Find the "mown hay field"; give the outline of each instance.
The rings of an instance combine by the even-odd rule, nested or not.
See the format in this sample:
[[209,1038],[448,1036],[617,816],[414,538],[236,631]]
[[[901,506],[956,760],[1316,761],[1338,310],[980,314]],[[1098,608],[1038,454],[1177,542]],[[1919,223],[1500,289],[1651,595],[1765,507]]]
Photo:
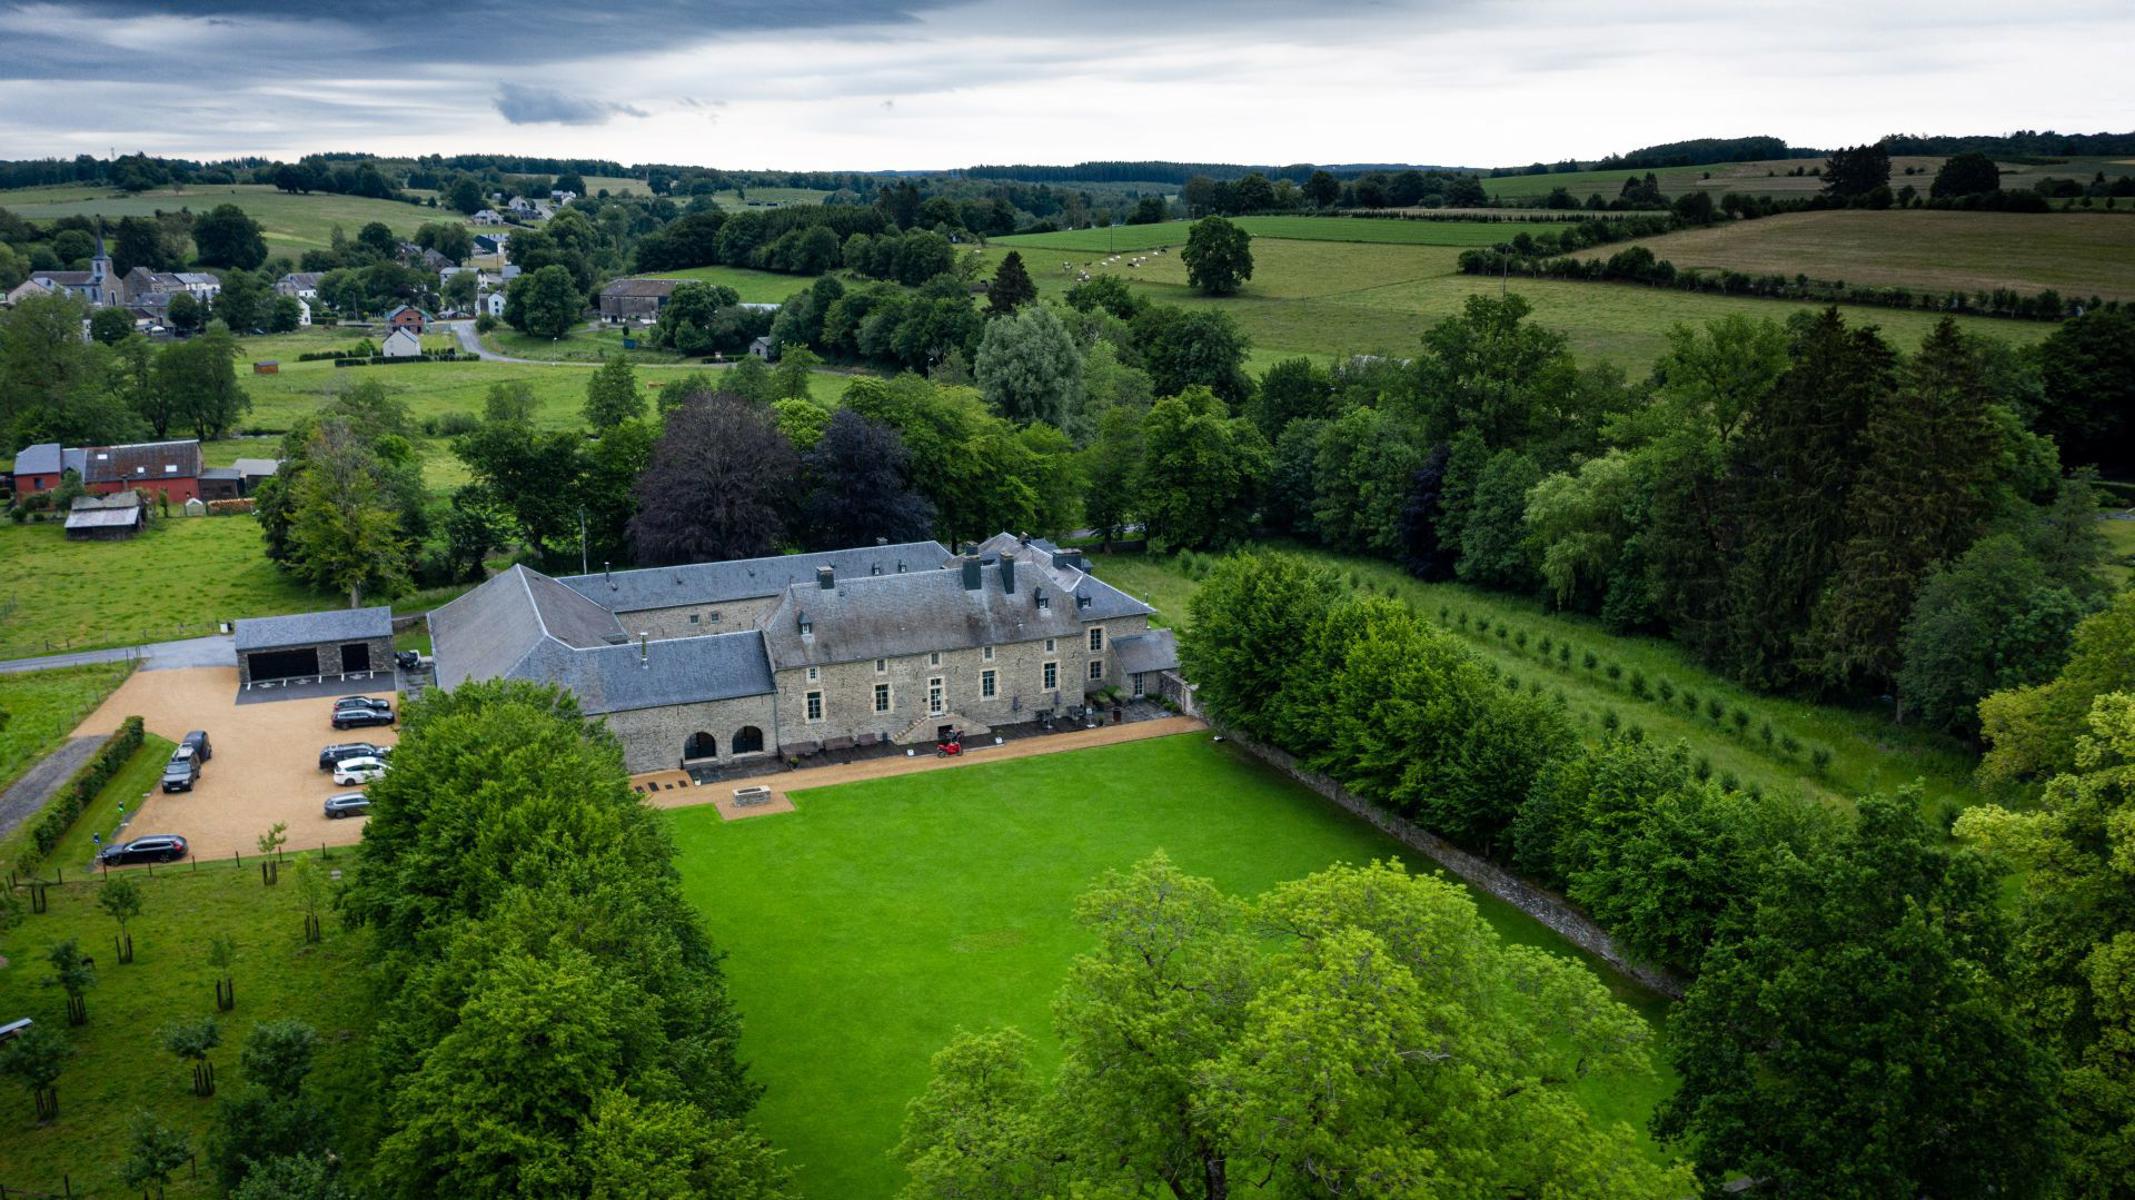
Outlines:
[[[2025,214],[1936,210],[1831,210],[1733,222],[1646,239],[1639,243],[1681,269],[1726,269],[1753,274],[1805,275],[1817,279],[1928,290],[1978,291],[2005,288],[2032,293],[2052,288],[2069,297],[2135,298],[2135,215],[2096,213]],[[1586,250],[1587,257],[1606,257],[1626,248],[1620,244]]]

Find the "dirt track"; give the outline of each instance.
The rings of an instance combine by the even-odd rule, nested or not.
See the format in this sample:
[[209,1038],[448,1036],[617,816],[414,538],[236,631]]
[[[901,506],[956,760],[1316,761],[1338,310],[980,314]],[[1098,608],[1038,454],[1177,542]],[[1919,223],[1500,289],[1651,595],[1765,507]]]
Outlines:
[[[967,747],[965,754],[952,758],[937,757],[923,747],[915,757],[886,757],[696,787],[679,770],[632,776],[634,786],[659,785],[649,799],[656,807],[675,808],[714,803],[728,820],[792,811],[790,792],[926,771],[942,770],[1172,735],[1206,729],[1205,723],[1190,717],[1170,717],[1154,720],[1010,740],[1000,746],[985,744]],[[767,806],[738,809],[732,804],[733,787],[760,782],[773,788],[773,802]]]

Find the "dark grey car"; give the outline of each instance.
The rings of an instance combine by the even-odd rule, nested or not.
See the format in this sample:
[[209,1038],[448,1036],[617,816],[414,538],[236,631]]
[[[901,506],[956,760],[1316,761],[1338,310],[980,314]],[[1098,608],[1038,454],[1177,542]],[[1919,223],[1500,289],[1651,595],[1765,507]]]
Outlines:
[[363,792],[350,792],[335,795],[324,801],[324,815],[330,819],[366,815],[371,802]]
[[189,746],[179,746],[167,764],[162,776],[161,787],[165,793],[190,792],[201,775],[200,759]]

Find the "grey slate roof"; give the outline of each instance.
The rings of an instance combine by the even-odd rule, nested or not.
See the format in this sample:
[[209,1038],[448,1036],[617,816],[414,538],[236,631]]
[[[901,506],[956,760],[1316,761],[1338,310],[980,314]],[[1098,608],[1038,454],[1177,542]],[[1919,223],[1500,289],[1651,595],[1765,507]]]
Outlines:
[[208,467],[201,470],[199,478],[203,480],[216,480],[234,482],[239,482],[243,476],[236,467]]
[[877,570],[892,575],[901,560],[908,572],[930,571],[952,562],[954,557],[939,542],[927,541],[826,552],[623,571],[563,578],[555,581],[609,610],[620,613],[775,596],[798,582],[814,585],[818,566],[831,566],[839,578],[867,576]]
[[278,473],[280,463],[278,459],[256,458],[239,458],[234,461],[234,467],[242,477],[259,478],[273,476]]
[[389,606],[376,606],[359,609],[346,609],[268,618],[240,619],[235,624],[235,650],[240,653],[339,642],[365,641],[392,637],[392,614]]
[[1112,648],[1121,674],[1126,675],[1165,670],[1176,670],[1180,665],[1175,636],[1168,628],[1114,638]]
[[[961,569],[841,580],[837,589],[822,589],[812,582],[789,588],[765,624],[765,637],[775,669],[868,660],[951,648],[1009,644],[1049,637],[1081,638],[1087,610],[1078,612],[1071,596],[1019,564],[1015,593],[1004,593],[998,564],[983,567],[980,589],[966,590]],[[1034,599],[1041,591],[1051,600],[1048,608],[1040,609]],[[813,632],[804,638],[799,626],[805,614]]]
[[614,615],[556,580],[522,567],[513,567],[429,615],[440,686],[449,689],[469,679],[520,678],[559,684],[577,695],[584,712],[598,713],[766,694],[774,689],[760,634],[756,630],[659,642],[644,648],[629,641]]
[[14,458],[13,472],[20,475],[37,474],[56,474],[62,471],[62,446],[58,443],[40,443],[23,448]]
[[138,526],[142,520],[142,511],[137,507],[114,508],[108,507],[87,507],[70,510],[63,527],[68,530],[99,528],[130,528]]
[[144,483],[149,481],[198,477],[201,467],[201,451],[197,439],[166,441],[85,448],[84,482],[92,484],[109,482]]

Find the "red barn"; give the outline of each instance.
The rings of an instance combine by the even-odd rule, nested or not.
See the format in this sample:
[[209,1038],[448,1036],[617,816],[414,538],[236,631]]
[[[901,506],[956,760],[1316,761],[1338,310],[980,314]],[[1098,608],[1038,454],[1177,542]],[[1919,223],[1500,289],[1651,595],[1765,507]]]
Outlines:
[[103,495],[129,489],[159,493],[174,505],[199,497],[202,457],[198,440],[186,440],[86,448],[82,449],[82,481],[90,493]]
[[16,455],[13,466],[13,491],[19,496],[56,490],[66,469],[82,470],[81,452],[77,450],[64,450],[59,443],[43,443],[25,447]]
[[389,329],[405,328],[416,334],[420,334],[424,332],[428,315],[416,307],[403,305],[395,308],[385,315],[385,321]]

